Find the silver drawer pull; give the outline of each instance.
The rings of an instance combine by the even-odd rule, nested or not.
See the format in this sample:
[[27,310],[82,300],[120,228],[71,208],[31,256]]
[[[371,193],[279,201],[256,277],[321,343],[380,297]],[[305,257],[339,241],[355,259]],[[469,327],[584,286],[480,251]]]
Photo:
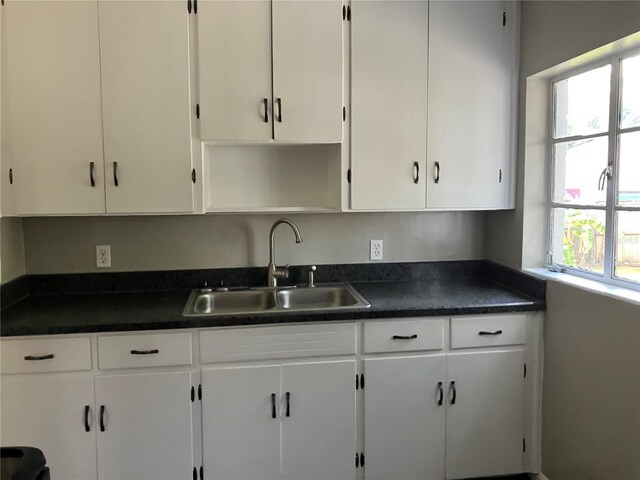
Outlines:
[[393,334],[392,339],[397,340],[408,340],[415,339],[419,336],[416,334],[412,334],[414,335],[394,335]]
[[129,352],[133,355],[145,355],[158,354],[160,350],[156,349],[152,349],[150,350],[132,350]]
[[478,335],[479,334],[481,336],[493,336],[502,334],[504,332],[501,330],[497,330],[493,332],[483,331],[479,331]]
[[44,355],[38,356],[28,355],[24,357],[24,360],[29,361],[37,361],[44,360],[53,359],[55,355],[53,354],[46,354],[48,355]]

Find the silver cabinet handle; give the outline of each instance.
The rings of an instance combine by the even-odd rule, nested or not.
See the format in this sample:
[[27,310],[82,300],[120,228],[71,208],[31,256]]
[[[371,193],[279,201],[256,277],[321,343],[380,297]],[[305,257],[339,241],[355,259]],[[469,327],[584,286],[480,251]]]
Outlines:
[[268,113],[268,100],[267,98],[263,98],[264,112],[264,122],[267,123],[269,122]]
[[440,177],[440,166],[439,162],[435,162],[434,169],[434,183],[439,183]]
[[413,165],[414,167],[414,183],[417,184],[419,183],[419,168],[420,170],[419,162],[415,161]]
[[275,99],[278,107],[278,112],[277,121],[281,123],[282,121],[282,99],[279,97]]

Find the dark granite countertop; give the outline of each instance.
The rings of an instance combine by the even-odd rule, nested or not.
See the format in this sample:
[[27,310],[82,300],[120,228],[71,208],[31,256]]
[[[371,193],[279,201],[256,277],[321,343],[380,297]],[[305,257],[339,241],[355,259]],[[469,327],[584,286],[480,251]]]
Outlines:
[[[474,267],[463,276],[458,270],[455,275],[412,275],[415,279],[407,281],[376,281],[358,282],[354,278],[330,279],[334,281],[349,281],[371,304],[371,308],[333,312],[267,313],[210,317],[183,317],[182,313],[190,290],[182,289],[155,291],[111,291],[107,293],[92,292],[85,288],[75,294],[62,290],[55,294],[44,294],[32,286],[33,291],[1,312],[0,335],[7,336],[104,332],[207,327],[357,319],[455,315],[545,310],[544,281],[516,277],[523,274],[512,271],[504,271],[494,265]],[[524,288],[515,290],[514,285]]]

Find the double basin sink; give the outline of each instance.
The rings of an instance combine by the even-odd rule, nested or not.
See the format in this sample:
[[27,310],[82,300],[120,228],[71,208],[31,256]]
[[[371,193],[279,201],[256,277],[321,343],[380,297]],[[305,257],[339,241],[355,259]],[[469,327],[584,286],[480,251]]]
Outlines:
[[312,287],[273,287],[257,288],[234,291],[219,291],[208,289],[197,289],[192,291],[182,314],[188,317],[281,312],[316,311],[327,311],[344,310],[370,307],[370,305],[349,283],[319,285]]

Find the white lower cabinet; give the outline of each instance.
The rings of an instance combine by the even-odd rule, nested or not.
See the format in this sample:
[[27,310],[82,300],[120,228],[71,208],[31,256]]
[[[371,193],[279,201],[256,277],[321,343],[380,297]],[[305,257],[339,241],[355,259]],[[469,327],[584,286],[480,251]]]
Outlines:
[[192,404],[188,394],[191,388],[191,372],[174,372],[125,375],[99,376],[95,378],[97,416],[98,478],[112,480],[137,480],[184,479],[190,476],[193,466],[192,423]]
[[524,386],[524,350],[520,350],[447,354],[443,355],[366,359],[364,363],[366,386],[364,393],[364,447],[366,455],[365,478],[382,480],[403,479],[425,479],[429,480],[471,478],[519,473],[523,472]]
[[203,464],[206,479],[269,479],[284,478],[301,480],[306,479],[355,479],[354,461],[356,434],[356,417],[354,380],[356,372],[356,360],[277,365],[203,369],[202,376]]
[[281,367],[277,366],[251,366],[243,367],[202,369],[202,377],[203,468],[208,479],[268,480],[280,478],[280,387]]
[[1,446],[32,446],[40,449],[45,453],[53,478],[61,480],[85,480],[96,479],[96,419],[94,407],[94,379],[92,375],[57,376],[51,375],[20,375],[16,376],[5,376],[1,378],[0,440]]
[[445,455],[445,423],[444,384],[446,376],[444,355],[368,359],[364,361],[366,384],[364,406],[364,447],[366,454],[365,475],[367,479],[387,480],[422,479],[444,479]]
[[523,420],[524,350],[453,354],[447,356],[447,416],[446,439],[446,467],[447,479],[502,475],[521,472],[523,467]]

